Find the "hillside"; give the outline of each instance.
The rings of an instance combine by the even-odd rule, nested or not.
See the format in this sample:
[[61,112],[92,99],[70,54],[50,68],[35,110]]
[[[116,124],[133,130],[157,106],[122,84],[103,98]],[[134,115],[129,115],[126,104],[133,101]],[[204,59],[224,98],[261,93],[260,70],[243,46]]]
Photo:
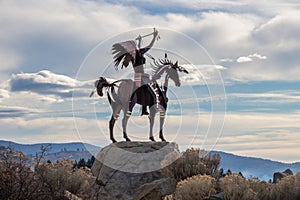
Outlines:
[[27,144],[21,144],[9,141],[6,141],[0,140],[0,146],[10,147],[11,148],[17,151],[21,151],[26,155],[30,155],[34,156],[36,153],[41,151],[41,146],[47,146],[51,147],[47,150],[47,154],[49,154],[61,152],[78,152],[85,151],[98,152],[101,148],[94,145],[79,142],[65,143],[47,143]]
[[[221,168],[223,168],[225,172],[229,169],[233,172],[242,172],[245,177],[253,176],[257,177],[261,180],[268,180],[273,178],[273,173],[279,171],[283,171],[288,168],[294,172],[300,171],[300,162],[294,163],[285,163],[259,158],[240,156],[220,151],[212,151],[212,153],[220,154],[221,158]],[[78,160],[82,158],[86,160],[90,158],[92,155],[96,155],[101,148],[94,145],[77,142],[69,143],[54,143],[24,144],[20,144],[13,142],[0,140],[0,146],[11,147],[17,151],[21,151],[25,154],[29,156],[35,156],[35,153],[41,151],[41,147],[42,145],[46,146],[50,144],[50,149],[45,157],[45,160],[55,161],[59,159],[69,159]]]
[[292,170],[295,173],[300,170],[300,162],[294,163],[284,163],[276,161],[274,161],[266,159],[250,157],[240,156],[232,154],[219,151],[212,151],[212,153],[217,153],[218,155],[219,153],[222,158],[221,163],[221,167],[226,171],[229,169],[234,172],[242,172],[245,177],[254,176],[259,178],[260,180],[264,180],[268,181],[268,180],[273,178],[273,173],[278,171],[281,172],[288,168]]

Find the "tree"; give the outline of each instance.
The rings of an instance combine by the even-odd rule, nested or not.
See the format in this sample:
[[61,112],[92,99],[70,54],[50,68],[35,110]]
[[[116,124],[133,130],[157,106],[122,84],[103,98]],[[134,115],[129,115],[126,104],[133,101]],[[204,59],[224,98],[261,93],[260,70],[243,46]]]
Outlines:
[[84,158],[81,158],[77,164],[77,168],[85,167],[86,166],[86,162]]
[[91,168],[92,167],[95,160],[95,157],[93,156],[89,159],[88,160],[86,163],[86,167]]

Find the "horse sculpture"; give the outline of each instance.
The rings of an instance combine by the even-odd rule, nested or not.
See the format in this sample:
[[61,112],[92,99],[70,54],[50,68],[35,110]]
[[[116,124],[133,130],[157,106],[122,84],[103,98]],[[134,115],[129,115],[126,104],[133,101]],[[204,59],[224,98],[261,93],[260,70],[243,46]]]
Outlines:
[[[151,81],[147,84],[140,87],[136,89],[134,87],[134,82],[130,79],[123,79],[119,80],[109,83],[104,77],[100,77],[95,83],[95,85],[97,92],[100,97],[103,96],[102,88],[107,88],[107,96],[113,112],[109,123],[110,138],[114,144],[116,141],[113,133],[114,125],[119,116],[122,109],[123,113],[122,126],[123,132],[123,136],[126,141],[132,141],[128,138],[126,129],[128,120],[131,114],[133,107],[137,104],[149,106],[150,110],[149,116],[150,126],[150,131],[149,138],[151,141],[155,141],[153,134],[153,130],[155,115],[158,112],[160,112],[160,128],[159,137],[162,141],[166,141],[163,135],[163,128],[167,106],[168,100],[167,95],[166,97],[168,87],[169,79],[173,80],[176,86],[179,87],[180,83],[178,72],[188,73],[187,70],[180,66],[178,66],[178,62],[172,63],[169,59],[165,58],[158,61],[160,62],[154,61],[154,65],[152,65],[153,75]],[[165,73],[166,73],[164,83],[160,89],[156,81]]]

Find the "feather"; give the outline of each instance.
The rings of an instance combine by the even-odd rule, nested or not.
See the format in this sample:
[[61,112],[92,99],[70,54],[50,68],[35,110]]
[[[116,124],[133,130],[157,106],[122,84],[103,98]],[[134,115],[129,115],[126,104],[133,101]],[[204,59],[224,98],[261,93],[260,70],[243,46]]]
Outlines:
[[130,62],[134,62],[136,55],[136,45],[135,41],[126,41],[124,42],[116,43],[112,45],[112,51],[115,67],[116,70],[118,70],[118,67],[122,61],[121,70],[123,67],[127,68]]

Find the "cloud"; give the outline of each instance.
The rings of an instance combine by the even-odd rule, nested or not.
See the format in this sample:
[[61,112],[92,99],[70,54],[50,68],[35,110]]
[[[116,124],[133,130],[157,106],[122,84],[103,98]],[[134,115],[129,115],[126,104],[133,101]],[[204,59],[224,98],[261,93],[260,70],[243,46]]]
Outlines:
[[250,58],[255,58],[263,60],[268,58],[267,57],[267,56],[260,55],[260,54],[255,53],[248,56]]
[[[25,143],[37,143],[41,142],[41,136],[43,142],[63,142],[80,141],[78,136],[74,127],[74,122],[73,118],[65,117],[60,117],[59,119],[55,117],[36,118],[30,119],[25,119],[21,117],[14,118],[5,118],[1,119],[0,123],[1,127],[5,127],[5,130],[2,131],[1,136],[7,140],[15,141]],[[22,129],[22,131],[19,130]]]
[[[262,156],[283,161],[295,161],[294,158],[290,158],[283,154],[274,154],[275,151],[282,151],[287,152],[292,149],[299,151],[299,119],[299,113],[280,114],[276,113],[271,114],[263,113],[253,113],[232,112],[226,114],[224,130],[221,137],[215,132],[214,127],[211,127],[210,134],[205,138],[205,134],[211,122],[211,113],[202,111],[199,115],[194,113],[181,120],[181,116],[167,116],[165,131],[165,137],[170,141],[177,142],[182,151],[191,146],[198,147],[204,144],[205,147],[212,146],[217,142],[215,149],[242,154],[251,156],[254,151],[256,156]],[[3,129],[2,138],[26,143],[33,142],[39,142],[40,138],[37,135],[43,136],[43,142],[57,142],[80,141],[105,146],[110,143],[107,126],[109,119],[109,115],[108,118],[89,119],[81,118],[75,118],[77,129],[74,126],[74,119],[71,117],[49,117],[28,119],[20,118],[7,118],[1,119],[0,124]],[[137,140],[147,141],[149,128],[147,118],[138,116],[129,119],[128,133],[132,139]],[[122,142],[122,120],[119,119],[116,124],[115,135],[118,140]],[[158,117],[155,123],[155,133],[157,133],[158,121]],[[198,120],[198,126],[194,123]],[[18,131],[21,127],[22,133]],[[17,133],[12,136],[12,132]]]
[[8,91],[3,89],[0,89],[0,102],[2,99],[9,98],[9,96],[10,96]]
[[19,117],[32,114],[37,114],[39,111],[37,109],[33,109],[24,107],[12,106],[0,106],[0,118],[12,118]]
[[243,56],[240,57],[236,59],[238,60],[235,60],[239,63],[247,62],[251,62],[252,60],[252,58]]
[[253,61],[253,57],[254,58],[258,59],[263,60],[268,58],[265,56],[259,55],[261,54],[253,53],[255,54],[251,54],[247,56],[242,56],[238,58],[237,58],[236,62],[240,63],[245,62],[249,62]]
[[[61,1],[45,1],[37,3],[33,1],[21,4],[16,1],[2,1],[0,7],[2,15],[7,17],[0,24],[3,29],[0,36],[3,40],[4,49],[11,49],[11,58],[8,66],[18,66],[25,71],[37,71],[48,66],[51,70],[70,75],[76,73],[78,67],[88,52],[98,43],[121,32],[141,27],[162,27],[181,32],[193,38],[205,48],[212,58],[219,61],[223,58],[236,58],[240,55],[247,55],[237,59],[244,64],[249,64],[256,59],[263,59],[265,56],[258,56],[254,54],[247,56],[248,52],[259,51],[268,56],[268,62],[260,63],[256,67],[264,65],[264,70],[256,77],[244,77],[255,68],[248,65],[243,65],[243,69],[236,69],[234,65],[227,66],[229,72],[234,71],[238,72],[227,73],[228,79],[239,80],[254,80],[266,78],[274,80],[283,80],[298,71],[294,63],[299,63],[299,58],[295,53],[300,47],[298,36],[300,31],[297,25],[299,21],[297,6],[292,1],[286,2],[279,0],[270,5],[264,2],[250,2],[246,0],[235,2],[224,0],[199,2],[195,1],[186,3],[176,0],[167,2],[151,1],[142,2],[136,1],[75,1],[63,0]],[[172,50],[180,46],[182,56],[198,57],[198,53],[190,50],[189,45],[178,44],[176,39],[165,35],[159,43],[167,44],[168,49]],[[276,75],[282,72],[282,65],[289,69],[291,73],[281,78]],[[7,68],[14,73],[16,68]],[[5,51],[0,51],[4,53],[0,57],[6,57]],[[192,64],[211,64],[198,62]],[[297,80],[298,73],[292,78]],[[159,11],[159,7],[167,8]],[[107,56],[103,54],[98,57]],[[108,53],[109,49],[104,53]]]
[[229,58],[224,58],[220,59],[220,62],[233,62],[233,59]]
[[180,74],[180,78],[183,83],[183,84],[194,85],[201,85],[214,84],[218,84],[223,85],[223,80],[222,80],[220,72],[227,69],[226,68],[220,65],[195,65],[183,64],[182,66],[187,69],[187,71],[190,73],[186,74]]
[[[26,73],[14,74],[9,81],[9,87],[11,92],[20,92],[24,91],[28,92],[32,92],[43,95],[52,95],[57,96],[63,98],[72,98],[73,89],[79,88],[90,84],[86,82],[81,82],[71,78],[65,75],[59,75],[47,70],[44,70],[36,73]],[[48,98],[43,97],[43,100],[49,100],[49,96]],[[77,92],[77,95],[83,93]]]
[[297,91],[273,91],[275,92],[257,93],[232,93],[227,95],[228,98],[232,97],[239,98],[243,98],[245,102],[251,102],[270,103],[268,104],[277,103],[296,103],[300,101],[300,93]]

